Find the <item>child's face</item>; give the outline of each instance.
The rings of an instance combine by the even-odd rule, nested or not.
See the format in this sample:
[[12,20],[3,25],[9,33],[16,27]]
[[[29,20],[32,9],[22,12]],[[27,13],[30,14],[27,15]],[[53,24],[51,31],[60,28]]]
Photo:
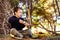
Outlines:
[[20,17],[22,16],[22,11],[23,10],[19,9],[18,10],[16,13],[17,16]]

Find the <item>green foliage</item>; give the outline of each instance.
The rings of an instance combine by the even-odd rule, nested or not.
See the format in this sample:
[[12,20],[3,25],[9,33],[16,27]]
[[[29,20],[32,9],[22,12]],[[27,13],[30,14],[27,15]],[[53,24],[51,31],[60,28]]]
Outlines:
[[49,39],[47,40],[60,40],[60,36],[52,36],[48,37]]
[[18,5],[20,1],[21,0],[10,0],[10,2],[12,6],[13,7]]
[[[32,6],[32,9],[33,11],[32,11],[32,15],[34,18],[33,18],[34,21],[33,22],[37,23],[37,22],[40,22],[35,20],[40,20],[37,18],[39,16],[41,17],[42,16],[44,18],[48,20],[53,20],[51,19],[52,17],[53,12],[52,13],[48,11],[46,12],[46,10],[48,10],[49,9],[50,11],[51,7],[53,7],[51,6],[53,4],[49,5],[49,3],[48,0],[35,0],[32,3],[33,6]],[[34,19],[35,18],[35,19]],[[44,19],[43,20],[44,20]]]
[[[54,27],[53,23],[54,25],[53,20],[54,22],[53,17],[54,12],[53,9],[54,9],[51,2],[51,5],[48,0],[34,0],[32,3],[32,16],[33,16],[32,20],[32,24],[38,25],[36,27],[41,27],[42,24],[43,25],[42,28],[43,26],[48,30],[50,30],[51,29],[52,31],[52,27]],[[39,17],[38,18],[38,16],[39,16]],[[53,28],[53,30],[54,30],[54,29]],[[47,31],[47,32],[48,32],[49,31]],[[39,25],[40,25],[40,26],[39,26]]]
[[43,6],[46,1],[47,0],[43,1],[45,0],[36,0],[32,2],[32,6],[33,4],[32,8],[33,12],[32,10],[32,16],[34,17],[32,23],[35,24],[39,24],[39,19],[36,17],[40,16],[44,16],[45,12],[46,13],[44,9],[44,6]]
[[46,3],[46,0],[45,1],[43,0],[38,0],[38,2],[34,1],[33,0],[32,6],[33,4],[32,8],[33,6],[33,10],[32,14],[36,14],[42,16],[40,15],[44,15],[44,13],[46,13],[44,9],[44,3]]

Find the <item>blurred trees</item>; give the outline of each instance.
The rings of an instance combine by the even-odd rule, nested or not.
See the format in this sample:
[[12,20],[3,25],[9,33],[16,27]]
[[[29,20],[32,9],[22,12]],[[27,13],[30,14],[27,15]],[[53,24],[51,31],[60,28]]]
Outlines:
[[20,1],[21,0],[10,0],[11,7],[18,6],[18,5]]
[[32,24],[37,25],[36,27],[38,27],[42,28],[50,33],[54,34],[58,34],[56,32],[56,15],[54,20],[54,14],[57,14],[55,13],[59,10],[57,10],[57,6],[55,0],[50,0],[52,1],[48,0],[33,0],[32,5],[33,5],[32,8],[32,12],[33,10],[32,15]]

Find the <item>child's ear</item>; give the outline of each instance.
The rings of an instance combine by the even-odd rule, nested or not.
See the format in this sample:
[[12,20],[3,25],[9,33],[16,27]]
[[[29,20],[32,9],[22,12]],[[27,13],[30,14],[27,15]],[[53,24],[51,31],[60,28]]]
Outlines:
[[16,11],[15,14],[17,13]]
[[15,13],[16,13],[16,12],[15,11]]

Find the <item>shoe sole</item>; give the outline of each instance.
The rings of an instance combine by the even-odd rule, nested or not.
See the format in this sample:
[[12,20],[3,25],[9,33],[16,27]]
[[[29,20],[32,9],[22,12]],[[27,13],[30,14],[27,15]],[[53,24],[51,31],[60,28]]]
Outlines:
[[23,39],[19,37],[13,37],[15,36],[11,34],[10,37],[18,40],[19,40]]

